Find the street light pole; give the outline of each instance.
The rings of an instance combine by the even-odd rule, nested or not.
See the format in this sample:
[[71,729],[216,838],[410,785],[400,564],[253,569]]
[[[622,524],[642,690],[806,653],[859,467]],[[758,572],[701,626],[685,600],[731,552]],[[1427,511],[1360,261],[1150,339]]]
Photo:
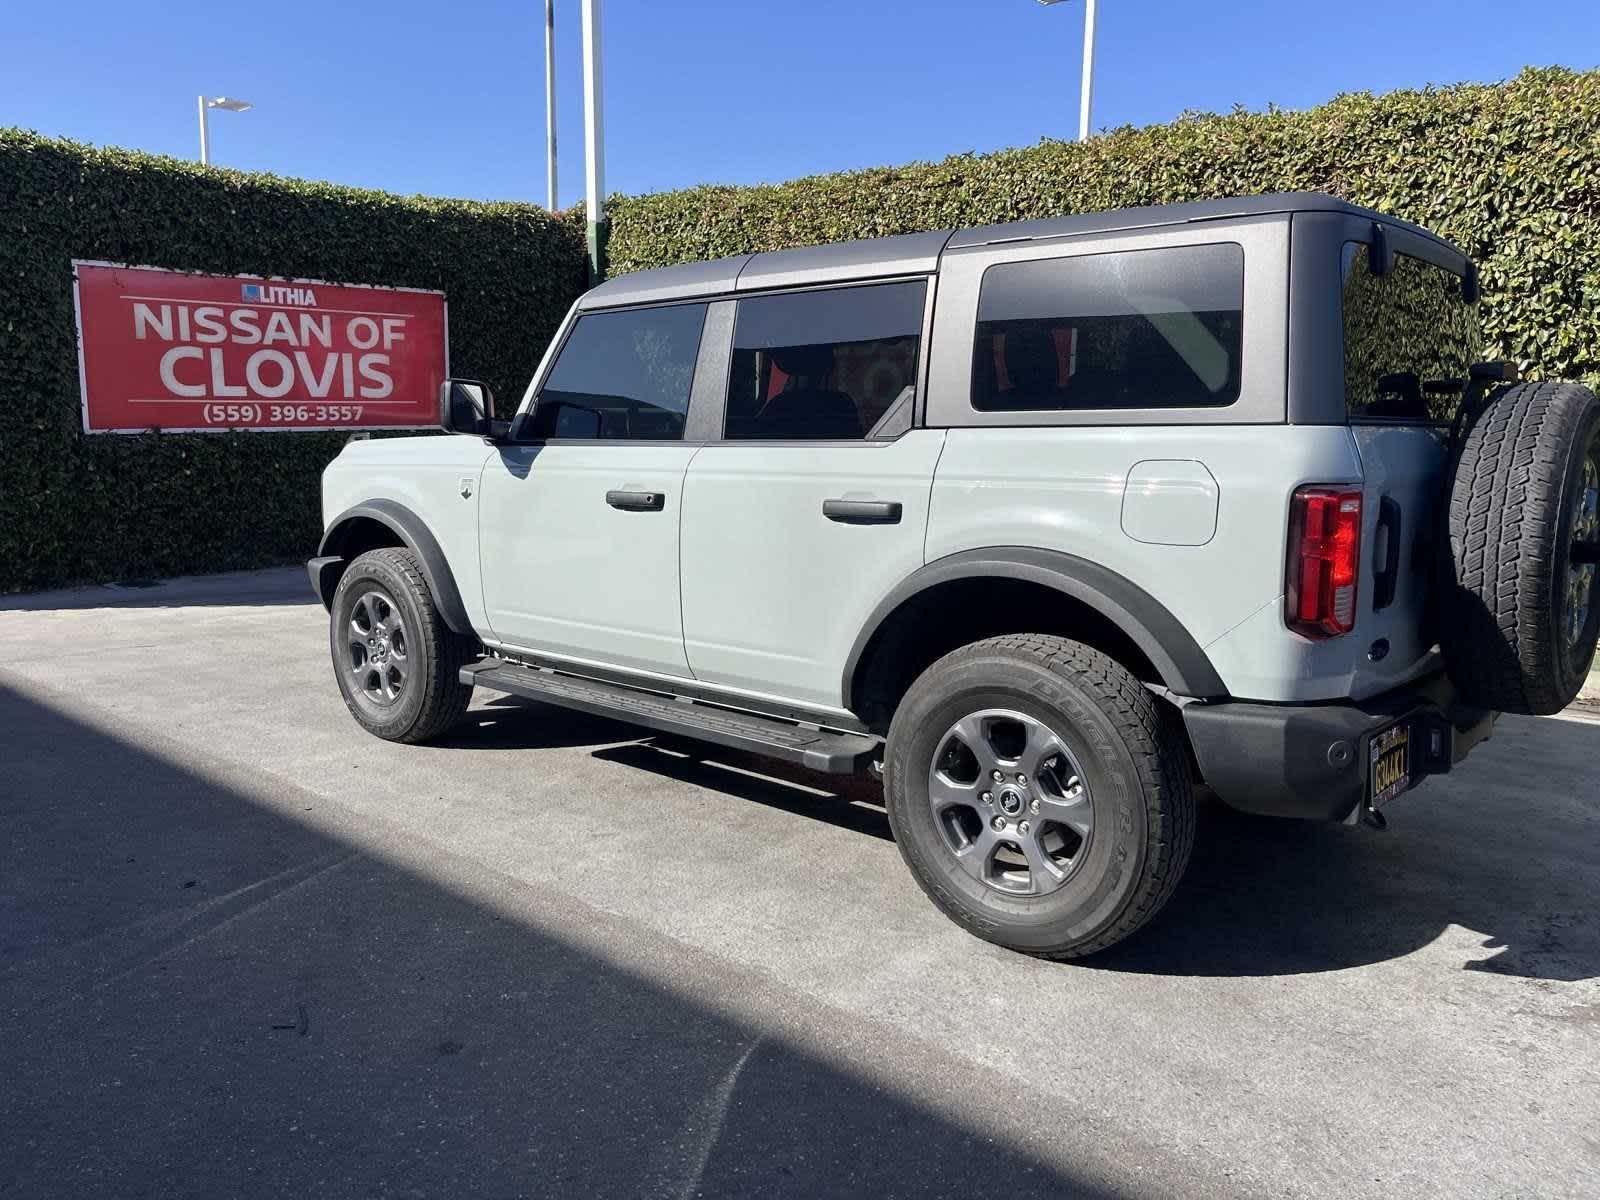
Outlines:
[[[1079,133],[1078,140],[1087,141],[1091,136],[1091,120],[1093,93],[1093,78],[1096,32],[1097,0],[1085,0],[1083,59],[1080,93]],[[1050,6],[1063,2],[1063,0],[1037,0],[1041,5]]]
[[1097,0],[1086,0],[1084,28],[1083,60],[1081,79],[1079,136],[1080,142],[1089,140],[1091,133],[1091,113],[1092,109]]
[[233,112],[244,112],[253,106],[248,102],[224,96],[211,98],[201,95],[197,99],[200,145],[200,161],[202,165],[210,165],[210,155],[208,113],[210,109],[215,108]]
[[604,277],[608,224],[604,210],[604,148],[602,102],[601,33],[601,0],[582,0],[582,36],[584,59],[585,134],[586,168],[586,199],[591,283],[597,283]]
[[548,207],[553,213],[558,206],[557,171],[557,140],[554,25],[554,0],[545,0],[545,50],[547,129],[547,181]]

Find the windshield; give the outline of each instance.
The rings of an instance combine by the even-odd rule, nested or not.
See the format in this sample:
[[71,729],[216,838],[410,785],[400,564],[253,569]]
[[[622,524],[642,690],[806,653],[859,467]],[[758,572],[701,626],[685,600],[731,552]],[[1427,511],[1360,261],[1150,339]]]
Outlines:
[[1343,259],[1343,312],[1345,391],[1348,416],[1355,421],[1388,421],[1411,423],[1450,423],[1460,405],[1471,365],[1481,359],[1481,337],[1476,309],[1464,299],[1461,277],[1447,269],[1405,254],[1396,254],[1393,270],[1382,276],[1373,275],[1368,266],[1369,247],[1364,243],[1346,242]]

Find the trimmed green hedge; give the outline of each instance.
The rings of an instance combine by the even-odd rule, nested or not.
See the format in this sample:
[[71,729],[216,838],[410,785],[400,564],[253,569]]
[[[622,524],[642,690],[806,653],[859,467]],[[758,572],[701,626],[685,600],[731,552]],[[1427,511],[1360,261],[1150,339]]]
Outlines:
[[1517,359],[1532,375],[1600,381],[1600,73],[1531,68],[1508,83],[1341,96],[1315,110],[1190,116],[1169,125],[1121,129],[1085,144],[1053,142],[985,155],[960,155],[941,162],[812,177],[766,187],[707,187],[609,201],[613,273],[731,254],[938,228],[959,227],[1121,207],[1290,190],[1324,191],[1422,224],[1452,239],[1481,263],[1488,350]]
[[[0,131],[0,590],[242,567],[304,556],[317,531],[318,474],[344,435],[289,434],[81,436],[69,259],[79,257],[190,269],[440,288],[450,295],[452,368],[487,379],[502,396],[516,396],[585,276],[581,226],[528,205],[433,200],[204,168],[187,162]],[[1488,351],[1517,359],[1532,376],[1600,380],[1600,72],[1530,69],[1508,83],[1341,97],[1312,111],[1190,116],[1166,126],[1119,130],[1086,144],[1046,142],[1034,147],[752,187],[706,187],[609,201],[611,273],[735,253],[1110,208],[1282,190],[1323,190],[1421,223],[1453,239],[1481,263]]]
[[246,273],[440,289],[449,295],[451,369],[487,380],[501,397],[518,397],[567,306],[585,284],[582,230],[535,207],[413,197],[209,168],[168,158],[47,139],[20,130],[0,129],[0,591],[239,568],[306,557],[313,552],[320,525],[320,470],[344,442],[347,434],[272,433],[118,436],[81,434],[70,260],[74,257],[224,273]]

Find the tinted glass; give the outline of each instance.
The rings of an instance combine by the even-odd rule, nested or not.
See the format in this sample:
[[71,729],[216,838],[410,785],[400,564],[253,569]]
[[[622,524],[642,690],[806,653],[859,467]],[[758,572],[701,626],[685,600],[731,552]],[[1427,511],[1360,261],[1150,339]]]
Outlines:
[[1464,299],[1461,277],[1446,269],[1407,255],[1396,255],[1393,270],[1380,277],[1370,273],[1368,245],[1352,242],[1343,247],[1343,304],[1345,391],[1348,414],[1355,419],[1421,423],[1450,422],[1459,408],[1471,365],[1482,358],[1482,341],[1476,309]]
[[890,409],[914,395],[927,282],[917,281],[755,297],[738,302],[725,431],[729,439],[859,439],[867,436]]
[[614,312],[591,313],[578,319],[540,393],[528,438],[682,439],[706,306],[699,303]]
[[1070,410],[1225,406],[1239,398],[1240,380],[1244,255],[1236,243],[1080,256],[998,265],[985,272],[980,293],[973,376],[973,406],[984,411]]

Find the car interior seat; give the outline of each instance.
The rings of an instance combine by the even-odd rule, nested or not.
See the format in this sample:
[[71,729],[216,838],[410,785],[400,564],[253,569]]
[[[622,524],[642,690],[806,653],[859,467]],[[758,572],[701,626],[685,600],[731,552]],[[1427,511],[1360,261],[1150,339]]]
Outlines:
[[864,432],[858,407],[850,395],[829,386],[834,353],[832,345],[812,345],[773,349],[770,353],[774,364],[790,378],[785,390],[770,399],[760,413],[747,423],[761,431],[759,436],[772,438],[823,439],[860,439]]

